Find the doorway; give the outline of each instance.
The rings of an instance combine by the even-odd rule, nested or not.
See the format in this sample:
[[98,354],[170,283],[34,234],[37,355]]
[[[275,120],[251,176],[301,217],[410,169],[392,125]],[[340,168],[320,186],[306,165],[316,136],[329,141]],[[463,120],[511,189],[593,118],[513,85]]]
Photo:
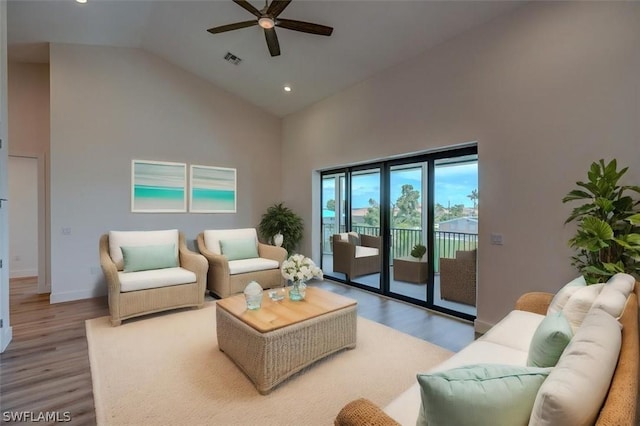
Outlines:
[[38,287],[38,293],[46,293],[50,292],[46,277],[46,251],[45,200],[44,157],[37,155],[10,155],[8,159],[9,191],[9,196],[12,201],[9,205],[9,225],[11,231],[9,237],[9,252],[11,253],[9,261],[10,279],[32,277],[37,277]]

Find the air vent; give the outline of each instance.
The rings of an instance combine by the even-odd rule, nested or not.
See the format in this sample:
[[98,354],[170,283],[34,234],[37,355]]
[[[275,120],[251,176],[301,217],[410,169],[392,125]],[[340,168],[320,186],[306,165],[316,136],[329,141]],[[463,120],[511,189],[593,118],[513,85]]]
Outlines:
[[229,52],[228,51],[224,58],[226,60],[231,63],[235,65],[239,65],[239,64],[242,60],[242,59],[233,54]]

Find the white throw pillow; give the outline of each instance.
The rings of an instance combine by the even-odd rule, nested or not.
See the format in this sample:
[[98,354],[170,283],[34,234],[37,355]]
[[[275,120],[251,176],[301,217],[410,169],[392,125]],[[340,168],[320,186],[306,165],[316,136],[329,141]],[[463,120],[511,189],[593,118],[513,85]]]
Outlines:
[[595,284],[587,286],[581,288],[572,295],[566,303],[562,311],[565,316],[568,320],[574,332],[578,329],[598,296],[606,284]]
[[615,288],[624,294],[626,299],[633,290],[635,283],[635,278],[629,274],[623,273],[617,273],[608,280],[607,285]]
[[561,311],[566,303],[569,299],[575,292],[581,288],[586,286],[586,282],[583,276],[579,276],[573,280],[563,286],[556,294],[553,298],[548,308],[547,314],[554,314]]
[[593,309],[588,315],[565,350],[560,359],[538,391],[528,426],[545,426],[568,425],[574,426],[593,425],[608,391],[617,362],[621,346],[621,329],[619,324],[612,316],[600,309]]
[[593,303],[591,309],[602,309],[617,319],[621,316],[627,301],[627,297],[615,287],[608,284],[605,284],[602,290]]

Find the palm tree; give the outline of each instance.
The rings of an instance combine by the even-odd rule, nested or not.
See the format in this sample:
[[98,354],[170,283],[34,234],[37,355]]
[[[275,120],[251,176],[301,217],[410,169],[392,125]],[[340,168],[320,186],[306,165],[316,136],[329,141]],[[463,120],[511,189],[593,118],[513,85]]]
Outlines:
[[478,199],[479,199],[478,195],[478,191],[479,190],[476,189],[472,190],[471,194],[467,195],[467,197],[471,199],[473,203],[473,209],[474,215],[476,215],[477,203]]

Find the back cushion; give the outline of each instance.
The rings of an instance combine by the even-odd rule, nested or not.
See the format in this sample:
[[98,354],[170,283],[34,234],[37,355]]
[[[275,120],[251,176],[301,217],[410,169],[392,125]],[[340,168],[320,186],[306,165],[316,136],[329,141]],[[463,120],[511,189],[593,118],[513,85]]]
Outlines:
[[533,408],[529,424],[539,426],[566,425],[577,426],[594,424],[608,391],[617,362],[621,346],[621,328],[617,320],[601,309],[593,309],[588,315],[565,350],[560,359],[538,391]]
[[118,270],[122,272],[124,265],[123,256],[121,246],[133,247],[163,245],[174,244],[175,250],[176,262],[178,257],[179,237],[179,232],[176,228],[171,230],[151,231],[110,231],[109,236],[109,248],[110,256],[116,265]]
[[604,287],[600,293],[596,298],[591,309],[602,309],[617,319],[621,316],[627,301],[627,296],[626,296],[614,286],[605,283]]
[[563,286],[556,294],[553,298],[548,308],[547,314],[551,314],[556,313],[562,310],[564,306],[571,296],[574,293],[582,287],[586,287],[586,282],[583,276],[579,276],[573,280]]
[[608,280],[607,285],[612,287],[616,289],[624,294],[625,298],[633,291],[635,283],[635,278],[629,274],[623,273],[617,273]]
[[580,327],[584,319],[594,303],[596,299],[606,284],[594,284],[581,288],[572,295],[567,302],[562,310],[562,312],[568,320],[574,332]]
[[256,228],[244,228],[242,229],[209,230],[204,230],[204,240],[206,248],[213,253],[218,255],[222,254],[220,242],[222,240],[228,241],[231,240],[242,240],[253,239],[257,248],[258,242]]

